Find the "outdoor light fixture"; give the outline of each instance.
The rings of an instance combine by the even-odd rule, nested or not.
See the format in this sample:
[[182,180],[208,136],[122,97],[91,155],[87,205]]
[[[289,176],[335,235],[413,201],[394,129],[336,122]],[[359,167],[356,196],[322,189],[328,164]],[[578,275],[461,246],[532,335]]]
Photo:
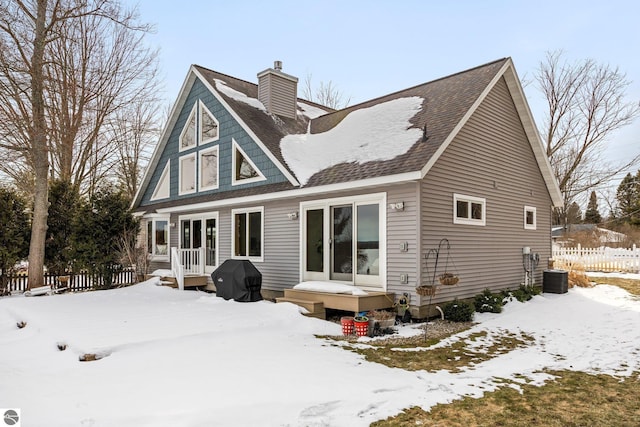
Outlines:
[[297,220],[299,215],[297,211],[289,213],[287,215],[290,220]]
[[389,205],[389,209],[399,211],[403,211],[404,209],[404,202],[398,202],[394,203],[390,203]]

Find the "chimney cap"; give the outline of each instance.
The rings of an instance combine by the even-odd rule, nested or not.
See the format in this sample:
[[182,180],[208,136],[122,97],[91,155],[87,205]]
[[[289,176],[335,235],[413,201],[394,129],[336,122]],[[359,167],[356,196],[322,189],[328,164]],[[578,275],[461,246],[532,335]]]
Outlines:
[[281,71],[282,69],[282,61],[278,60],[275,60],[274,63],[274,69],[278,71]]

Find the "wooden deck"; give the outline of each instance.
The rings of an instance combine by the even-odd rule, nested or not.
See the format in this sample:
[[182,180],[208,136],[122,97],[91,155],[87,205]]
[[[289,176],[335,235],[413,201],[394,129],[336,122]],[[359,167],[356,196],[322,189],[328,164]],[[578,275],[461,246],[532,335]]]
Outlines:
[[325,319],[325,308],[354,312],[355,313],[366,311],[389,308],[393,307],[395,299],[395,293],[379,292],[369,292],[368,295],[358,295],[342,294],[286,289],[282,298],[277,298],[277,302],[290,302],[306,308],[311,316]]
[[[207,285],[208,275],[184,275],[184,288],[190,288],[203,287]],[[178,288],[177,282],[174,277],[160,277],[162,285],[167,286],[174,288]],[[154,276],[148,275],[147,279]]]

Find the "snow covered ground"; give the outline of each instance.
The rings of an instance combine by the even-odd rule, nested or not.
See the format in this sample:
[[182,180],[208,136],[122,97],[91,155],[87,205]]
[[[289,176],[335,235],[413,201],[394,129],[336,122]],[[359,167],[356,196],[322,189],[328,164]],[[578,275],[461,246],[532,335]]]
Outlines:
[[[539,384],[549,378],[540,369],[568,369],[624,376],[640,370],[640,299],[614,286],[602,285],[587,289],[571,289],[567,295],[543,294],[526,303],[509,302],[502,314],[476,315],[477,326],[446,341],[462,339],[472,333],[485,330],[491,335],[505,331],[534,335],[535,343],[459,372],[410,372],[367,362],[362,357],[317,338],[313,334],[340,334],[340,325],[301,316],[293,304],[227,302],[210,294],[177,291],[149,281],[132,287],[108,291],[26,298],[19,296],[0,299],[0,408],[20,408],[22,426],[363,426],[417,404],[427,408],[466,395],[478,396],[497,387],[495,377],[516,379],[522,375]],[[94,353],[104,357],[96,362],[81,362],[77,359],[84,353]],[[405,326],[401,334],[421,333],[410,326]],[[57,344],[67,344],[66,351],[58,351]],[[416,357],[428,357],[428,353],[416,351]],[[28,323],[23,329],[16,328],[19,321]]]

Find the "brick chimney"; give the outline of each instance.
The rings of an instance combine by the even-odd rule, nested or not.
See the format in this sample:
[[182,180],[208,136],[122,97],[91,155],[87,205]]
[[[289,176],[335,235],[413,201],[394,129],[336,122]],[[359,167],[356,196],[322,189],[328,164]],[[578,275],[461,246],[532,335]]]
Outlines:
[[266,108],[268,112],[284,117],[295,119],[297,112],[297,88],[298,78],[282,72],[282,61],[274,61],[274,67],[265,70],[257,74],[258,80],[258,99]]

